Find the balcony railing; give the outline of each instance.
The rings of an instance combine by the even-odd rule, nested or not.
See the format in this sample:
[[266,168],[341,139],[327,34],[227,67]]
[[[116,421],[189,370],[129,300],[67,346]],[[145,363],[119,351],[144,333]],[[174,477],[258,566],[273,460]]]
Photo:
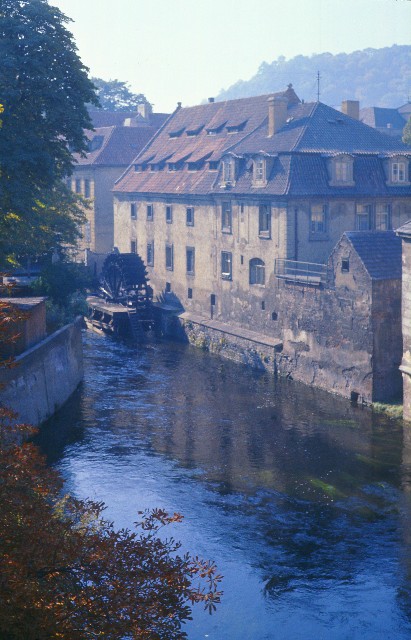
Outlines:
[[326,285],[328,278],[328,270],[326,264],[313,263],[283,259],[276,259],[275,261],[274,272],[277,278],[278,278],[314,286]]

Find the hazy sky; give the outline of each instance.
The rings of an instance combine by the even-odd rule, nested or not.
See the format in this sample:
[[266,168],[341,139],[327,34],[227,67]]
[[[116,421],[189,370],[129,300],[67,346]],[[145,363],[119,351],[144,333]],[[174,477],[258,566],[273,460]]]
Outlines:
[[144,93],[157,111],[172,111],[179,100],[186,106],[198,103],[241,79],[246,80],[256,73],[261,62],[270,62],[282,55],[288,59],[300,54],[352,52],[356,50],[411,43],[411,0],[48,0],[75,21],[67,25],[74,36],[83,62],[95,77],[127,81],[135,92]]

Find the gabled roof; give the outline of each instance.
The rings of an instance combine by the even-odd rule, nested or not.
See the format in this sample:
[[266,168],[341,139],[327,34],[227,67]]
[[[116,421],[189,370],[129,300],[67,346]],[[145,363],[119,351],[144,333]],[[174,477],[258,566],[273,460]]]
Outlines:
[[116,166],[127,167],[136,155],[140,152],[153,136],[156,131],[153,127],[134,127],[113,126],[97,128],[95,131],[87,131],[86,134],[90,141],[90,150],[84,158],[78,154],[74,154],[74,159],[77,165],[84,166]]
[[402,251],[401,240],[394,231],[350,231],[343,234],[348,240],[355,250],[369,275],[373,280],[394,279],[401,279],[402,275]]
[[406,119],[401,115],[397,109],[392,108],[369,107],[360,110],[360,119],[363,123],[375,128],[386,129],[402,130],[406,123]]

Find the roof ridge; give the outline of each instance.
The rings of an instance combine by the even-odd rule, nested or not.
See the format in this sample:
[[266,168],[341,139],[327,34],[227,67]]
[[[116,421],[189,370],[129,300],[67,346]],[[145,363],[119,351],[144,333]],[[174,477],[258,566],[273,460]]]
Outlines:
[[[300,143],[307,130],[307,124],[305,124],[302,128],[301,126],[301,131],[296,140],[294,144],[290,150],[290,152],[293,152],[297,150],[296,148]],[[311,110],[307,117],[311,118],[316,110],[317,110],[319,105],[323,103],[317,102],[311,103],[312,105]]]

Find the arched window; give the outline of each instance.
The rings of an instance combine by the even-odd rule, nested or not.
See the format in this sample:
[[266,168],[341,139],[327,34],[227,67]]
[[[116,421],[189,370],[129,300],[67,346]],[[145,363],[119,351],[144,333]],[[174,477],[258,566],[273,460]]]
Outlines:
[[258,258],[250,259],[249,266],[249,281],[251,285],[256,284],[261,285],[265,285],[265,262]]

